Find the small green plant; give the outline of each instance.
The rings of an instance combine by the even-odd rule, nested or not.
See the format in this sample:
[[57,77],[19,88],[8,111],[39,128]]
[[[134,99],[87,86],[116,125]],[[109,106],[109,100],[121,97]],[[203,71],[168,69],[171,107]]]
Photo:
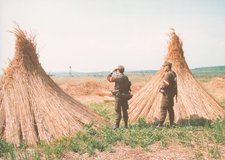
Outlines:
[[12,160],[16,159],[15,149],[14,145],[6,142],[0,139],[0,157],[4,156],[5,157],[8,159],[10,156],[10,159],[14,159]]
[[165,139],[161,139],[160,142],[160,143],[162,147],[166,147],[167,145],[167,141],[166,143]]
[[24,150],[28,147],[25,141],[22,141],[19,146],[20,149]]
[[225,119],[221,120],[218,120],[213,123],[213,135],[217,143],[225,143]]
[[32,160],[41,160],[40,154],[36,152],[34,152],[34,154],[32,156]]
[[203,154],[199,151],[194,153],[195,155],[195,159],[198,160],[202,160],[202,158]]
[[144,118],[139,118],[137,122],[137,126],[140,128],[144,128],[149,127],[149,123],[148,125],[146,121]]
[[103,128],[101,132],[102,133],[100,133],[103,138],[104,141],[108,144],[112,145],[116,144],[116,143],[119,139],[117,132],[119,132],[119,130],[116,131],[114,130],[110,127],[107,126]]
[[91,140],[87,142],[87,150],[90,155],[94,154],[96,149],[97,149],[102,152],[103,151],[104,151],[106,147],[104,143],[101,141],[95,139],[91,139]]
[[95,130],[92,126],[94,125],[92,124],[85,124],[84,127],[85,131],[86,129],[87,134],[93,135],[93,136],[97,134],[96,128]]
[[80,146],[79,141],[77,138],[73,138],[75,139],[72,139],[69,145],[69,150],[76,152],[80,152],[81,150]]
[[105,118],[110,119],[112,119],[113,115],[113,103],[111,102],[105,102],[103,103],[93,103],[89,105],[91,109],[92,108],[93,109],[98,113]]
[[53,149],[53,153],[56,157],[60,157],[61,154],[66,151],[67,147],[67,142],[65,141],[60,141],[60,143],[56,144]]
[[47,159],[51,160],[55,158],[54,153],[53,155],[53,150],[54,144],[46,144],[45,142],[41,142],[39,145],[40,149],[41,147],[42,149],[45,154],[46,159]]
[[211,158],[220,159],[221,157],[221,156],[218,146],[213,146],[209,147],[208,145],[208,153]]

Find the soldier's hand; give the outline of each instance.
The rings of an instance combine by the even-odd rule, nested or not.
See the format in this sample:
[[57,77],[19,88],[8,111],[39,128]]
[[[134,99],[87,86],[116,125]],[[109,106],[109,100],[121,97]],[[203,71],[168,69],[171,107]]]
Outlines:
[[160,88],[159,92],[160,90],[160,93],[165,94],[165,93],[164,89]]
[[115,72],[117,71],[117,68],[116,68],[112,71]]

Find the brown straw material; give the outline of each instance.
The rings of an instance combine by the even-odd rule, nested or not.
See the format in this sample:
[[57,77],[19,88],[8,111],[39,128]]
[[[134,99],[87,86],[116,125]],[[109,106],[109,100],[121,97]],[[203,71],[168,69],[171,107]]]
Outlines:
[[33,36],[28,37],[28,35],[17,26],[14,33],[16,37],[15,57],[11,62],[4,74],[2,78],[0,94],[0,137],[4,139],[8,142],[12,142],[19,145],[22,141],[28,144],[35,144],[41,140],[47,141],[47,142],[54,138],[58,138],[62,136],[68,136],[83,129],[84,124],[94,123],[94,127],[98,127],[100,124],[104,124],[105,120],[96,113],[82,104],[65,93],[45,72],[39,63]]
[[[169,35],[170,39],[168,46],[168,52],[165,61],[171,62],[173,66],[172,69],[176,72],[177,76],[178,86],[178,103],[175,102],[174,108],[175,114],[175,121],[177,122],[181,120],[190,119],[192,118],[197,119],[202,119],[200,118],[211,120],[221,118],[225,116],[225,111],[205,90],[197,81],[193,76],[185,60],[181,41],[174,31]],[[159,92],[159,88],[162,82],[164,73],[162,67],[159,72],[138,92],[134,96],[130,102],[130,110],[129,108],[130,121],[135,121],[140,117],[144,118],[149,122],[154,122],[159,120],[160,114],[161,99],[162,95]]]

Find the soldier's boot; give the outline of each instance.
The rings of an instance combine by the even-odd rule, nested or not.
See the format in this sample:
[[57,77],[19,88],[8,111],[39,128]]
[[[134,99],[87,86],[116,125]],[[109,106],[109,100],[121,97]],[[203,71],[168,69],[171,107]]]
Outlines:
[[173,121],[170,121],[170,127],[172,128],[176,127],[175,126]]
[[118,122],[117,120],[116,123],[114,127],[114,129],[118,129],[120,124],[119,120]]
[[128,128],[128,122],[126,121],[123,123],[125,124],[125,128]]
[[115,129],[119,128],[121,119],[121,111],[117,111],[119,112],[116,112],[116,123],[114,129]]
[[170,126],[171,128],[174,127],[174,113],[173,106],[171,106],[168,108],[169,116]]
[[160,121],[158,125],[157,124],[157,128],[159,128],[163,127],[163,121]]

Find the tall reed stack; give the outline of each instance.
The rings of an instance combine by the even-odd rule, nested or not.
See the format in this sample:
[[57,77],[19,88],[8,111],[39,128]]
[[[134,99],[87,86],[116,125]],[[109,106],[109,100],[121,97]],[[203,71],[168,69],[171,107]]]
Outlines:
[[[172,63],[172,69],[176,72],[177,76],[178,90],[178,102],[174,104],[175,118],[176,122],[180,120],[184,120],[193,118],[196,119],[205,119],[212,120],[224,117],[225,115],[225,110],[217,103],[213,97],[209,95],[206,91],[193,76],[185,60],[182,46],[182,42],[175,32],[169,34],[170,39],[168,46],[168,53],[164,60]],[[134,96],[130,102],[130,110],[129,108],[130,121],[135,121],[140,117],[144,118],[149,122],[154,122],[159,120],[160,114],[160,108],[162,95],[159,92],[159,88],[162,84],[164,72],[162,67],[157,74],[138,92]]]
[[96,113],[79,102],[64,92],[46,73],[39,62],[36,50],[36,45],[34,37],[35,36],[29,35],[18,27],[13,33],[15,34],[16,38],[15,51],[15,55],[5,72],[2,78],[0,96],[0,137],[4,139],[8,142],[11,142],[17,144],[24,142],[28,144],[35,144],[41,141],[49,141],[52,139],[58,138],[62,136],[68,136],[83,129],[84,124],[94,123],[94,127],[98,127],[98,124],[104,124],[105,120]]

